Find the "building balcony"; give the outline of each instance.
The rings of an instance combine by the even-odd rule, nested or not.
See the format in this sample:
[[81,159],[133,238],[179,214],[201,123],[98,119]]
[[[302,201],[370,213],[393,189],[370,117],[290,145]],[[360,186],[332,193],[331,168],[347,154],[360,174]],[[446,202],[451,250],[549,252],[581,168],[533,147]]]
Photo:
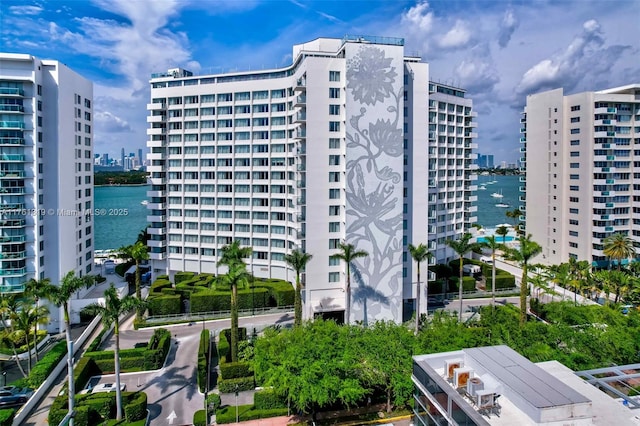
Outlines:
[[165,159],[166,155],[162,153],[147,153],[147,159],[150,160],[161,160]]
[[6,203],[8,204],[4,204],[0,205],[0,213],[7,213],[8,211],[25,209],[25,204],[23,203]]
[[27,255],[26,251],[20,251],[16,252],[4,252],[0,253],[0,260],[5,261],[5,260],[9,261],[26,259]]
[[166,134],[167,131],[165,127],[153,127],[147,129],[147,135],[161,135]]
[[146,219],[148,223],[149,222],[159,222],[161,223],[166,221],[166,216],[164,215],[148,215]]
[[166,115],[153,115],[151,116],[147,116],[147,120],[145,120],[149,123],[158,123],[165,122],[166,120]]
[[522,127],[521,129],[520,127],[520,132],[521,134],[525,134],[526,132],[526,128]]
[[4,236],[0,236],[0,244],[17,243],[26,241],[26,236],[24,235],[2,235]]
[[302,91],[306,90],[306,78],[300,78],[296,80],[296,83],[294,87],[294,90],[298,91]]
[[294,122],[299,123],[297,122],[302,122],[306,121],[306,112],[299,112],[295,114],[294,118]]
[[147,229],[147,233],[150,235],[165,235],[166,233],[166,229],[165,227],[157,228],[152,227],[148,227]]
[[165,197],[166,195],[167,194],[163,191],[158,191],[150,190],[146,192],[146,196],[150,198],[153,197]]
[[7,277],[17,277],[22,276],[26,274],[26,267],[21,268],[1,269],[0,270],[0,276]]
[[148,103],[146,109],[150,111],[157,110],[162,110],[166,109],[166,103]]
[[25,123],[20,121],[0,121],[0,128],[15,129],[25,129]]
[[302,139],[306,138],[306,129],[296,129],[296,131],[293,138]]
[[25,145],[25,140],[26,139],[22,138],[1,137],[0,138],[0,145]]
[[147,143],[147,147],[152,148],[162,148],[167,146],[167,144],[166,140],[148,140]]
[[0,187],[0,194],[9,194],[20,195],[32,193],[26,188],[24,187]]
[[166,247],[167,244],[166,240],[157,240],[149,239],[147,242],[147,246],[152,248],[154,247],[159,248]]
[[519,160],[520,163],[522,164],[526,164],[526,157],[520,157]]
[[298,96],[297,96],[294,102],[294,107],[298,107],[301,108],[305,106],[306,104],[306,95],[300,95]]
[[526,176],[519,176],[519,182],[524,183],[526,183]]
[[25,155],[17,154],[3,154],[1,155],[0,156],[0,161],[5,162],[25,162]]
[[23,171],[0,171],[0,179],[9,179],[24,178],[25,176],[25,172]]
[[479,135],[475,132],[468,132],[464,134],[465,139],[466,138],[477,138],[478,136]]
[[24,219],[7,219],[3,220],[0,220],[0,227],[5,228],[17,228],[25,226],[26,222]]
[[0,89],[0,95],[5,96],[15,96],[24,97],[24,90],[19,88],[3,87],[1,88]]
[[594,125],[596,126],[600,126],[607,125],[614,126],[617,124],[617,120],[615,119],[604,119],[600,120],[594,120]]
[[0,112],[8,112],[23,113],[25,108],[21,105],[5,104],[0,104]]
[[519,202],[527,203],[526,202],[526,196],[519,196],[519,199],[518,197]]
[[160,178],[156,177],[157,178],[151,177],[153,178],[149,178],[151,184],[154,185],[162,185],[166,184],[166,178],[164,177]]
[[164,260],[166,257],[166,252],[157,253],[151,252],[149,254],[149,259],[152,260]]

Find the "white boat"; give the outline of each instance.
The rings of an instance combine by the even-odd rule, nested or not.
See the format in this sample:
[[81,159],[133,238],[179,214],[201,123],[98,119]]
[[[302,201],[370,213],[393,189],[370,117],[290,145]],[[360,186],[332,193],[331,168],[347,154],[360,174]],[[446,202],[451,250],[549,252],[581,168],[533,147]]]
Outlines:
[[501,192],[495,192],[491,194],[491,197],[496,198],[503,198],[502,190],[499,191]]
[[486,186],[482,185],[477,189],[481,190],[485,190],[487,189]]
[[499,203],[494,205],[497,207],[502,208],[508,208],[511,206],[508,204],[503,203]]
[[148,204],[148,200],[145,200],[141,201],[142,206],[143,205],[147,205]]

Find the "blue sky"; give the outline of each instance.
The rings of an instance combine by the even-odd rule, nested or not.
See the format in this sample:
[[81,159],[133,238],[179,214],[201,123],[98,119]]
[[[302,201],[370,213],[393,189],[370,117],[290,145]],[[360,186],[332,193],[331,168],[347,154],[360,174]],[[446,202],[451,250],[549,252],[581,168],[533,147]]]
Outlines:
[[161,0],[21,1],[3,0],[0,4],[0,49],[5,52],[18,52],[61,61],[82,75],[94,81],[95,129],[96,153],[119,155],[121,146],[131,153],[146,145],[146,105],[149,101],[149,74],[179,66],[200,74],[281,67],[291,63],[291,46],[319,37],[341,37],[347,34],[405,37],[406,53],[419,53],[430,66],[430,78],[467,89],[478,115],[479,152],[512,162],[518,158],[519,116],[528,94],[562,86],[567,93],[599,89],[640,82],[640,0],[577,0],[517,1],[485,0],[397,1],[211,0]]

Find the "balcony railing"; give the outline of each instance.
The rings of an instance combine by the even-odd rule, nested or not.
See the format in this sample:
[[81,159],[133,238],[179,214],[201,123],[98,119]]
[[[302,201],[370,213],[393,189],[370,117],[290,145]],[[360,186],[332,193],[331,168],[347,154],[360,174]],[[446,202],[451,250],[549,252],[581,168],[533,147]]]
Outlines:
[[26,268],[22,268],[4,269],[0,269],[0,276],[18,276],[26,274]]
[[0,87],[0,95],[13,95],[24,96],[24,90],[19,88],[5,87]]
[[25,124],[24,122],[14,121],[0,121],[0,128],[16,128],[23,129],[25,128]]
[[25,155],[15,154],[1,154],[0,157],[0,161],[11,161],[24,162],[25,160]]
[[25,144],[25,140],[26,139],[22,138],[1,137],[0,138],[0,145],[23,145]]
[[0,104],[0,111],[15,112],[24,112],[24,108],[22,105],[4,104]]

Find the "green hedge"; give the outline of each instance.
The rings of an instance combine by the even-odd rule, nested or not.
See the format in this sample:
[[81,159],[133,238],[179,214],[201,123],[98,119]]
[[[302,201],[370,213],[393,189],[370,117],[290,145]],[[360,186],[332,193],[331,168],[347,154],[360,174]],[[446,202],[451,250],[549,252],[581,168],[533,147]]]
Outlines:
[[286,400],[280,396],[277,395],[273,390],[269,389],[263,389],[265,390],[256,391],[254,395],[254,405],[255,409],[260,410],[265,410],[287,408]]
[[221,363],[219,367],[220,369],[220,379],[224,380],[228,379],[232,379],[252,376],[253,375],[251,363],[247,362],[228,362],[224,363]]
[[172,284],[171,283],[168,279],[165,279],[157,278],[150,287],[150,293],[158,293],[162,291],[163,289],[168,288],[172,288]]
[[[146,346],[132,349],[124,349],[120,350],[120,362],[121,372],[131,372],[147,370],[156,370],[161,368],[169,350],[171,342],[171,335],[169,331],[165,329],[156,329],[149,342]],[[91,358],[102,373],[110,373],[115,371],[114,358],[114,351],[98,351],[85,353],[85,357]]]
[[118,275],[123,276],[130,267],[135,265],[135,261],[128,261],[124,263],[120,263],[115,266],[115,271]]
[[252,376],[232,379],[220,380],[218,382],[218,388],[221,393],[230,393],[234,392],[237,385],[239,391],[251,390],[255,389],[255,382],[253,374]]
[[205,410],[199,410],[194,413],[193,418],[193,426],[207,426],[207,422]]
[[[116,403],[115,401],[116,393],[99,393],[95,394],[76,395],[76,407],[75,426],[89,426],[101,424],[106,420],[114,418]],[[147,395],[143,392],[122,392],[124,414],[127,424],[146,418],[147,402]],[[68,411],[67,397],[64,393],[56,397],[49,410],[48,420],[49,424],[59,424]]]
[[150,297],[148,305],[149,311],[149,316],[168,315],[181,314],[182,304],[180,295],[176,294],[177,295],[165,295],[154,297]]
[[[496,290],[503,289],[509,289],[515,287],[515,278],[513,275],[506,273],[508,274],[496,275]],[[487,290],[491,290],[491,279],[487,279]]]
[[226,362],[227,358],[230,358],[230,345],[229,341],[225,337],[221,335],[217,347],[220,365],[224,362]]
[[98,351],[102,342],[101,342],[104,335],[108,330],[105,328],[103,328],[96,337],[90,344],[87,348],[86,352],[93,352]]
[[268,289],[270,295],[275,301],[277,306],[291,306],[294,304],[295,294],[295,290],[292,284],[283,280],[270,279],[268,280],[257,280],[253,282],[256,289],[262,287]]
[[[83,356],[76,365],[74,369],[74,378],[76,390],[80,390],[84,388],[91,377],[97,375],[101,375],[102,373],[93,359],[85,356]],[[56,422],[57,425],[60,422]]]
[[15,416],[16,409],[0,409],[0,426],[11,426],[13,422],[14,414]]
[[35,389],[39,387],[47,378],[53,370],[66,355],[67,353],[67,341],[60,341],[51,348],[43,358],[38,361],[29,374],[28,379],[30,386]]
[[179,272],[175,274],[174,279],[175,284],[177,285],[183,281],[193,278],[195,276],[194,272]]
[[204,393],[207,382],[208,362],[207,362],[210,358],[209,350],[210,344],[210,333],[208,329],[203,329],[200,334],[200,342],[197,357],[197,381],[200,391]]
[[[285,416],[288,414],[287,408],[264,410],[260,410],[251,405],[240,405],[238,408],[239,419],[241,422],[246,421],[272,417]],[[216,412],[216,422],[219,424],[224,424],[235,423],[236,417],[236,410],[235,406],[226,406]]]
[[[465,292],[476,291],[476,282],[474,278],[468,276],[464,276],[462,281],[463,285],[463,291]],[[449,291],[459,291],[458,285],[459,277],[449,277]]]
[[[190,299],[191,303],[191,313],[221,311],[231,311],[231,291],[208,290],[191,293]],[[257,308],[261,308],[269,306],[269,297],[270,293],[267,288],[260,288],[256,287],[253,292],[251,289],[238,290],[238,310],[247,310],[252,309],[252,303]]]
[[124,405],[124,416],[128,422],[133,422],[145,418],[147,414],[147,397],[146,393],[142,392],[134,392],[128,400]]

